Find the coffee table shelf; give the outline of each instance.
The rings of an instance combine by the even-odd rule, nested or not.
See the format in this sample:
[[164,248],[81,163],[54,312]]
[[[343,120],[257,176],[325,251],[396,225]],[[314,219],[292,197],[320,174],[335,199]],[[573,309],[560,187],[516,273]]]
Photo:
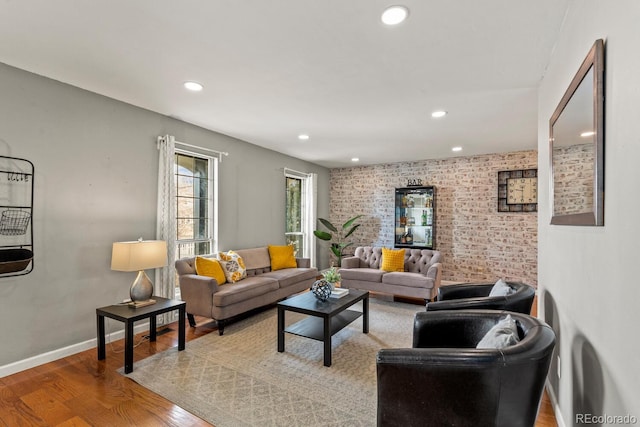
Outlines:
[[[304,337],[320,341],[324,341],[324,320],[319,317],[308,317],[291,325],[285,329],[285,332]],[[350,310],[346,310],[332,317],[331,320],[330,335],[334,335],[363,314],[361,312]]]

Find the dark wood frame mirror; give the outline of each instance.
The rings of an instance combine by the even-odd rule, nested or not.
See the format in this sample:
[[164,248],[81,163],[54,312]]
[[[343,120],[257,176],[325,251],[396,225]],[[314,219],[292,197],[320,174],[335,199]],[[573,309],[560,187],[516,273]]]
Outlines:
[[551,224],[568,225],[604,226],[604,41],[598,38],[590,50],[550,119],[550,134],[549,145],[550,169]]

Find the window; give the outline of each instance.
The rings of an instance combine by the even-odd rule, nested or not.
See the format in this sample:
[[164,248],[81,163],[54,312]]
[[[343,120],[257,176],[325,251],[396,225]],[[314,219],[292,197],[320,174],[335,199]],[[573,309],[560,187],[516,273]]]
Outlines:
[[286,204],[286,222],[285,235],[286,243],[294,245],[294,253],[296,257],[302,257],[311,259],[311,266],[315,267],[315,240],[313,235],[313,231],[316,224],[316,202],[317,194],[316,183],[317,179],[315,174],[298,172],[285,168]]
[[217,183],[217,159],[188,151],[176,150],[174,166],[176,187],[176,258],[209,254],[217,251],[217,217],[216,191]]
[[301,178],[297,178],[286,176],[286,228],[285,233],[286,239],[286,243],[294,245],[294,256],[301,256],[305,253],[303,227],[303,182]]

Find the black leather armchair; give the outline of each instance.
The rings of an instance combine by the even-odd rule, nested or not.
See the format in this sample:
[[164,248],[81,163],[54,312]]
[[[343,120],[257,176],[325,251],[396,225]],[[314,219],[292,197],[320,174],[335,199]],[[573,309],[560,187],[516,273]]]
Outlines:
[[[380,350],[377,355],[377,387],[378,395],[377,426],[460,426],[507,427],[534,426],[555,342],[555,335],[552,329],[542,321],[525,314],[490,310],[426,311],[417,314],[414,322],[413,348]],[[503,349],[475,349],[477,344],[491,327],[508,313],[516,320],[520,342]]]
[[526,314],[530,314],[535,294],[535,289],[528,285],[517,282],[506,282],[515,291],[512,295],[488,297],[494,283],[485,283],[477,284],[471,283],[443,286],[438,289],[437,301],[427,303],[426,307],[426,311],[443,310],[480,309],[507,310]]

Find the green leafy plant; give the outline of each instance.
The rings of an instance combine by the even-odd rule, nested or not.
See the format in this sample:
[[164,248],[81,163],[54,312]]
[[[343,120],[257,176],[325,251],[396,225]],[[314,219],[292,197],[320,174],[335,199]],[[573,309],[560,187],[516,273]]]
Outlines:
[[322,273],[323,277],[327,282],[332,283],[336,283],[341,281],[341,276],[336,267],[331,267],[330,269]]
[[359,228],[361,224],[355,224],[356,221],[364,215],[358,215],[346,221],[340,228],[335,226],[329,221],[323,218],[319,218],[320,223],[329,231],[318,230],[314,230],[314,235],[321,240],[330,242],[330,249],[337,259],[338,266],[340,266],[342,257],[345,249],[346,248],[353,244],[353,242],[344,241],[350,236]]

